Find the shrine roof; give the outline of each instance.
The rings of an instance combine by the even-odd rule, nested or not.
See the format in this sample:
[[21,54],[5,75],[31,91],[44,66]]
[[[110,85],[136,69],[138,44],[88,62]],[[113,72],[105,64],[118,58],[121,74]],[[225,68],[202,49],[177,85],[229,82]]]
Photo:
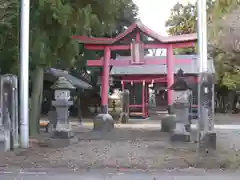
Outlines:
[[[113,66],[110,73],[112,75],[138,75],[162,75],[167,74],[167,66],[166,64],[152,65],[146,65],[142,64],[144,65],[132,65],[121,67],[123,66]],[[177,73],[179,69],[181,69],[185,72],[183,73],[197,75],[199,70],[198,71],[199,68],[197,58],[199,57],[196,55],[176,55],[175,58],[184,59],[192,59],[192,63],[185,64],[187,63],[181,64],[175,64],[175,73]],[[215,69],[214,64],[212,59],[209,59],[208,62],[208,72],[213,74],[215,73]],[[119,56],[116,60],[125,60],[129,58]],[[159,58],[167,58],[164,56],[159,56]],[[152,58],[155,58],[156,60],[156,56]],[[147,57],[150,58],[152,57]]]
[[103,45],[109,45],[113,44],[121,39],[125,37],[136,29],[138,29],[150,37],[164,44],[175,43],[185,42],[190,41],[197,41],[197,35],[196,33],[188,34],[173,36],[162,36],[152,30],[146,26],[140,21],[136,21],[135,23],[130,26],[123,32],[114,38],[99,38],[95,37],[79,36],[73,36],[74,39],[78,39],[80,43],[88,44]]
[[66,78],[69,82],[70,81],[73,85],[74,86],[81,89],[92,89],[93,87],[89,83],[82,80],[70,74],[69,73],[69,72],[59,69],[51,68],[47,68],[45,71],[45,77],[50,80],[55,81],[56,81],[57,78],[62,77]]

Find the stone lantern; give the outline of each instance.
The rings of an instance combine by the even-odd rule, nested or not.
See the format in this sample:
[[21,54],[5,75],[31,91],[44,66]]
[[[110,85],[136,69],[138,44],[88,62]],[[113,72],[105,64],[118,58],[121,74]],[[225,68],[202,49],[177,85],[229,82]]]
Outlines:
[[55,106],[56,110],[56,117],[55,122],[56,120],[56,128],[54,134],[55,137],[66,138],[68,138],[73,137],[73,133],[71,130],[71,129],[68,118],[69,116],[69,110],[68,110],[71,105],[73,105],[73,101],[69,101],[71,96],[70,97],[71,90],[75,89],[75,88],[67,79],[63,77],[59,77],[59,78],[51,87],[54,91],[54,97],[55,99],[56,100],[52,101],[52,105]]
[[185,78],[183,74],[183,71],[180,69],[177,74],[177,79],[174,84],[170,87],[174,92],[174,99],[173,108],[175,116],[175,127],[172,132],[171,140],[174,141],[182,141],[186,142],[190,141],[190,133],[191,115],[190,113],[191,109],[192,93],[191,88]]

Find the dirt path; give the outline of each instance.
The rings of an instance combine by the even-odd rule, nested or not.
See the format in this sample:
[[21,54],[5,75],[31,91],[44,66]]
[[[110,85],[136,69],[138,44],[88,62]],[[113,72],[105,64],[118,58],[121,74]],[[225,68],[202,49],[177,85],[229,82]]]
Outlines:
[[199,157],[197,151],[197,146],[195,143],[173,144],[169,141],[169,134],[160,131],[159,121],[155,121],[156,125],[154,129],[154,124],[144,125],[142,121],[137,128],[117,127],[112,132],[103,134],[94,132],[91,131],[91,127],[89,125],[85,127],[75,127],[76,135],[78,139],[77,143],[64,148],[53,148],[46,143],[33,143],[32,149],[24,150],[19,150],[15,152],[11,152],[0,155],[0,165],[4,167],[32,167],[53,168],[57,168],[61,167],[74,169],[103,168],[107,167],[112,168],[126,168],[149,169],[180,168],[194,167],[215,168],[236,168],[240,163],[240,156],[238,152],[240,148],[240,130],[232,130],[226,129],[217,131],[218,139],[218,149],[216,154],[202,158]]

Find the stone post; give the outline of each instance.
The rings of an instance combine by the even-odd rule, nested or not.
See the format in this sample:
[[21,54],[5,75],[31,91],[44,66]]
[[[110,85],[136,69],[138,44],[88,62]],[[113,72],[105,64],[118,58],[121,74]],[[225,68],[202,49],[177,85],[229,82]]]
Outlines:
[[121,100],[121,109],[120,118],[120,122],[124,124],[128,122],[129,118],[129,90],[125,89],[124,91],[123,89]]
[[2,76],[1,75],[0,81],[1,85],[0,86],[0,151],[7,151],[12,150],[19,147],[19,131],[18,106],[18,94],[17,87],[18,89],[17,78],[15,75],[7,74]]
[[69,118],[69,110],[68,112],[69,107],[74,103],[71,101],[69,101],[70,97],[70,90],[72,90],[76,88],[67,80],[63,77],[61,77],[50,87],[55,91],[54,93],[55,97],[55,101],[52,101],[52,105],[55,106],[56,110],[56,115],[55,120],[56,121],[51,123],[56,124],[56,128],[55,128],[53,133],[53,137],[62,138],[71,138],[73,137],[73,133],[71,130],[71,125],[70,127],[68,116]]
[[211,74],[206,73],[202,73],[201,75],[200,84],[200,97],[199,102],[200,108],[198,124],[199,132],[198,138],[199,146],[199,151],[203,150],[203,152],[207,149],[216,149],[216,133],[214,127],[214,76]]

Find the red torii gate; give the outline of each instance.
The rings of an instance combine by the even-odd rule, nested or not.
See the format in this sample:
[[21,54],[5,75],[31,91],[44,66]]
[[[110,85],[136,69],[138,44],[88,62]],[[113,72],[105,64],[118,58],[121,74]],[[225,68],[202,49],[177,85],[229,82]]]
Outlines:
[[[86,49],[91,50],[104,50],[104,57],[98,60],[88,60],[88,66],[103,66],[102,91],[102,113],[108,113],[108,100],[109,82],[109,78],[110,66],[123,66],[147,64],[167,64],[167,86],[170,87],[174,82],[174,48],[179,48],[194,47],[197,40],[197,33],[175,36],[169,36],[165,37],[161,36],[144,25],[141,21],[137,21],[129,27],[125,31],[114,38],[95,38],[83,36],[73,36],[74,39],[78,39],[80,43],[83,43]],[[144,58],[144,49],[156,49],[159,48],[163,48],[167,49],[167,54],[166,59],[151,59]],[[111,58],[111,51],[115,51],[118,50],[130,50],[132,55],[129,61],[116,61]],[[168,105],[170,110],[173,102],[173,94],[172,90],[168,90]],[[154,40],[142,43],[141,39],[141,35],[142,33],[149,37],[150,37]],[[190,61],[187,59],[178,59],[179,63],[183,63]],[[126,42],[126,38],[134,39],[134,41]]]

